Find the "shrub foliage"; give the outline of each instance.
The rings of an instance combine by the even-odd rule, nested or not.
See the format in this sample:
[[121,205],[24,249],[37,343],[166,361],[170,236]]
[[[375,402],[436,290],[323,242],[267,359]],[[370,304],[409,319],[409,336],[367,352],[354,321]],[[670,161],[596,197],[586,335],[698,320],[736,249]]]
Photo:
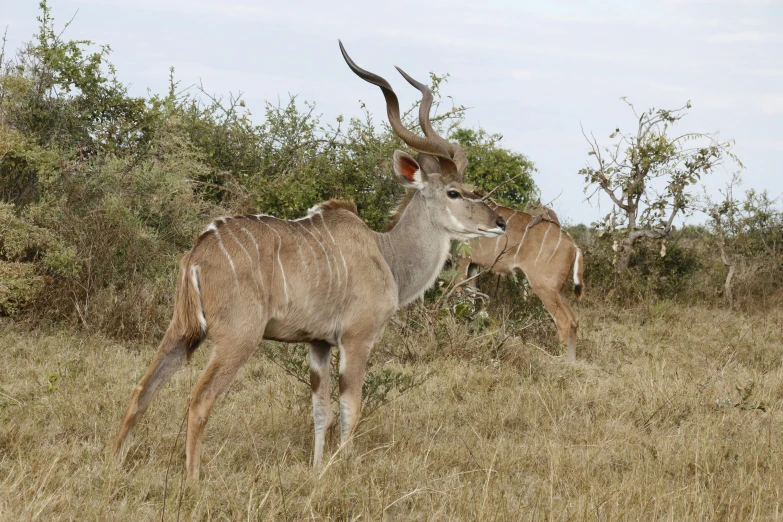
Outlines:
[[[374,229],[383,229],[402,191],[391,174],[391,153],[403,145],[386,123],[363,108],[361,117],[324,122],[314,106],[293,96],[282,102],[268,103],[255,118],[240,96],[213,96],[201,88],[181,88],[172,69],[168,92],[140,97],[131,95],[109,60],[111,48],[63,38],[64,29],[56,27],[46,1],[40,3],[39,29],[32,40],[13,53],[4,46],[0,54],[0,315],[13,315],[19,320],[51,321],[123,338],[157,340],[170,316],[177,257],[190,248],[196,235],[212,217],[233,213],[262,212],[288,218],[300,216],[315,203],[332,197],[354,200],[363,219]],[[672,228],[664,240],[636,242],[626,270],[617,272],[624,236],[612,230],[573,226],[571,232],[585,253],[588,300],[609,299],[625,303],[663,299],[706,300],[738,306],[770,305],[780,301],[783,264],[783,218],[774,197],[750,191],[743,200],[732,197],[705,210],[712,220],[707,227]],[[502,204],[520,207],[539,193],[533,181],[534,165],[526,156],[503,147],[501,135],[463,126],[465,106],[444,107],[436,101],[432,121],[440,133],[462,143],[470,162],[467,179]],[[529,316],[539,305],[521,301],[523,277],[503,280],[487,276],[478,281],[493,303],[488,311],[496,316],[507,312]],[[426,295],[432,311],[443,310],[478,327],[491,323],[482,303],[460,303],[448,292],[449,276]],[[431,75],[431,85],[437,101],[448,76]],[[408,127],[417,130],[416,104],[402,115]]]
[[[63,38],[64,29],[56,26],[46,1],[40,3],[39,29],[30,42],[13,53],[4,46],[0,63],[0,314],[30,319],[59,322],[118,337],[154,340],[160,335],[170,316],[177,257],[192,246],[194,238],[211,218],[231,213],[262,212],[286,218],[302,216],[314,203],[331,198],[354,199],[363,218],[372,228],[383,229],[402,191],[391,174],[392,151],[404,147],[388,126],[365,110],[360,118],[325,123],[314,106],[293,96],[285,101],[266,105],[260,117],[254,117],[239,96],[215,97],[200,88],[181,89],[172,70],[168,92],[140,97],[131,95],[110,62],[110,47]],[[432,118],[439,131],[464,142],[478,186],[489,188],[512,177],[499,197],[512,202],[523,202],[535,192],[532,163],[522,155],[503,148],[498,135],[462,127],[465,107],[454,107]],[[407,126],[416,129],[416,105],[405,113]],[[438,96],[446,77],[432,76],[433,92]]]

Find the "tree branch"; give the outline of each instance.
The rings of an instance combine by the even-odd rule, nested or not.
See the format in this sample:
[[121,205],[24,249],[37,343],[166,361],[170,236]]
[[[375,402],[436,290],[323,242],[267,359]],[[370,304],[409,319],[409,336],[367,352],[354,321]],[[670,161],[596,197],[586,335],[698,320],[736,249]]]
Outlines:
[[609,186],[609,180],[605,173],[605,164],[598,145],[594,135],[591,132],[592,141],[586,134],[582,125],[580,125],[582,133],[584,137],[591,147],[591,151],[596,158],[599,167],[598,171],[600,175],[599,185],[609,196],[616,205],[627,212],[629,209],[615,194]]
[[673,221],[677,213],[681,208],[680,204],[675,204],[674,206],[664,229],[668,235],[669,232],[671,232]]

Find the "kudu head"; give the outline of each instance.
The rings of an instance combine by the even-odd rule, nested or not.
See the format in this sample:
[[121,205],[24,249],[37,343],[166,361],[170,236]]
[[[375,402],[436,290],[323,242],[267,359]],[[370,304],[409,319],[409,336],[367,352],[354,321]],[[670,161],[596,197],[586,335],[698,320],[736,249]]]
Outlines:
[[410,147],[418,153],[416,159],[401,150],[394,151],[393,170],[401,184],[408,189],[417,190],[423,197],[431,220],[445,229],[455,238],[496,237],[504,233],[505,227],[504,219],[497,214],[467,187],[463,183],[463,176],[468,162],[465,153],[458,144],[449,142],[437,134],[428,119],[433,97],[429,88],[415,80],[398,68],[401,74],[423,94],[418,118],[425,137],[418,136],[404,126],[401,120],[399,102],[389,83],[381,77],[361,68],[352,61],[340,41],[340,48],[344,58],[353,72],[366,81],[380,87],[386,100],[388,118],[394,132]]

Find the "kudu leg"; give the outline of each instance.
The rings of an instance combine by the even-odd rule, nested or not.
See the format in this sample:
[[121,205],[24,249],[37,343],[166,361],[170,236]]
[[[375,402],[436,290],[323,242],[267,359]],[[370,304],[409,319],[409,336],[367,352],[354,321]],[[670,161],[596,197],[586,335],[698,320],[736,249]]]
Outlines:
[[346,453],[350,452],[350,439],[357,424],[361,413],[361,406],[362,390],[367,362],[371,346],[370,342],[343,342],[340,347],[340,372],[339,381],[340,403],[340,423],[341,445]]
[[113,454],[123,458],[127,448],[127,443],[130,432],[147,409],[155,393],[168,381],[170,377],[186,363],[187,357],[185,340],[173,332],[171,326],[167,331],[145,375],[133,390],[130,402],[121,422],[120,428],[113,447]]
[[575,359],[575,354],[578,323],[578,318],[565,297],[561,292],[559,296],[562,306],[570,317],[570,322],[569,335],[567,343],[568,349],[567,356],[567,360],[573,362]]
[[[567,346],[566,360],[573,361],[575,356],[575,328],[573,322],[573,314],[558,291],[537,289],[533,287],[534,292],[541,298],[542,302],[552,317],[558,330],[561,342]],[[570,335],[574,330],[574,336]]]
[[217,397],[227,390],[239,369],[244,365],[258,344],[260,339],[244,340],[216,341],[215,346],[211,359],[202,376],[191,392],[189,400],[186,442],[186,463],[187,479],[192,480],[198,480],[200,459],[204,429],[212,407]]
[[310,381],[312,392],[312,397],[314,428],[314,439],[313,466],[317,467],[322,461],[326,432],[331,424],[333,417],[331,401],[331,345],[323,342],[317,342],[310,345]]

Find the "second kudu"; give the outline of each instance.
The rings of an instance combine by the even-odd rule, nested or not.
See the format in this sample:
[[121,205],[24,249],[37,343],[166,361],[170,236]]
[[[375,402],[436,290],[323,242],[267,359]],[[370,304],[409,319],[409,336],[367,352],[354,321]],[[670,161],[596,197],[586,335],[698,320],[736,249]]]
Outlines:
[[544,206],[537,205],[525,212],[501,206],[493,206],[494,210],[503,217],[507,224],[506,235],[494,239],[484,238],[471,240],[471,255],[460,258],[455,283],[459,284],[466,279],[473,276],[476,268],[482,267],[500,275],[520,271],[525,274],[532,290],[540,299],[552,317],[559,332],[561,342],[567,346],[567,360],[574,361],[575,355],[578,319],[561,290],[573,272],[576,298],[581,298],[583,287],[583,257],[581,251],[566,232],[562,229],[554,212]]
[[[403,126],[397,97],[385,79],[359,68],[339,45],[352,72],[383,90],[389,119],[394,132],[419,155],[419,161],[401,151],[394,152],[393,171],[408,193],[397,212],[396,225],[387,233],[376,233],[358,218],[354,203],[332,201],[316,205],[304,219],[284,220],[262,215],[221,218],[210,224],[180,261],[173,318],[144,377],[135,388],[114,445],[115,454],[123,455],[130,431],[146,411],[155,393],[183,366],[202,341],[209,337],[215,345],[208,365],[190,394],[185,448],[187,477],[198,479],[202,435],[213,404],[263,339],[310,344],[309,356],[314,426],[313,465],[322,461],[326,431],[332,420],[330,369],[331,346],[339,348],[340,436],[346,445],[359,418],[365,369],[372,345],[399,307],[419,298],[434,282],[449,252],[450,238],[499,237],[506,226],[502,218],[481,200],[474,198],[461,182],[468,162],[462,149],[431,132],[428,115],[424,115],[427,137],[420,137]],[[432,103],[429,89],[424,88],[423,104]]]

